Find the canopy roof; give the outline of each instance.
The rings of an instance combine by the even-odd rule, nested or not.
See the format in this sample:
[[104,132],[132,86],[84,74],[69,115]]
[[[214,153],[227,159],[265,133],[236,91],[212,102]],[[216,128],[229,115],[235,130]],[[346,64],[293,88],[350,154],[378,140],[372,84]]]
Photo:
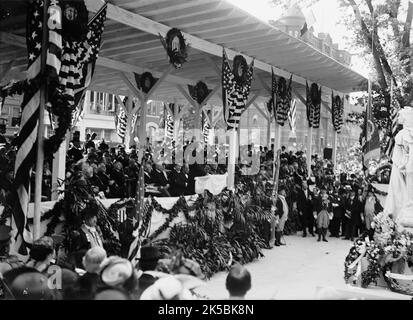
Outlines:
[[[213,100],[219,102],[222,47],[226,48],[230,59],[240,53],[246,57],[248,64],[255,57],[254,79],[251,94],[266,97],[269,93],[263,88],[270,87],[272,66],[277,75],[289,78],[292,72],[294,85],[298,90],[306,81],[320,83],[328,91],[332,90],[344,93],[358,91],[366,80],[363,76],[308,44],[283,32],[251,15],[226,1],[216,0],[110,0],[101,49],[91,89],[112,93],[127,95],[132,91],[125,80],[125,75],[134,84],[132,72],[141,73],[148,70],[156,77],[160,77],[170,66],[158,34],[164,36],[169,29],[175,27],[181,30],[190,46],[188,62],[179,70],[173,70],[156,91],[154,98],[166,101],[185,99],[177,85],[194,84],[200,80],[206,82],[211,89],[218,87]],[[22,78],[27,64],[25,37],[25,14],[4,19],[0,24],[0,72],[6,70],[9,62],[14,60],[12,69],[7,78]],[[102,5],[102,0],[86,0],[87,7],[92,12],[96,12]]]

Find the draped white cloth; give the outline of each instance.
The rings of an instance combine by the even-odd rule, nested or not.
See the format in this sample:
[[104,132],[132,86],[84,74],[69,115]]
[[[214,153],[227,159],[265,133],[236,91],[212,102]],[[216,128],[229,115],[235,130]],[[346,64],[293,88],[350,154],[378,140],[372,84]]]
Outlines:
[[384,209],[384,214],[392,214],[393,218],[396,219],[401,210],[407,201],[407,187],[405,177],[400,169],[405,165],[405,160],[402,137],[399,133],[395,138],[395,145],[392,158],[393,163],[391,176],[390,179],[388,193],[385,204]]
[[210,175],[198,177],[195,178],[195,192],[198,194],[202,194],[206,189],[214,195],[221,193],[223,189],[227,186],[227,174],[223,174],[225,175]]

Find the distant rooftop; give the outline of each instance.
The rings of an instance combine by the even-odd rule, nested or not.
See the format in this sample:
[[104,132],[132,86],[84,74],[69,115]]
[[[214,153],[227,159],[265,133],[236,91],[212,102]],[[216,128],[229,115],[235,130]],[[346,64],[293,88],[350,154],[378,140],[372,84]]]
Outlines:
[[320,33],[316,36],[312,27],[301,37],[301,31],[306,21],[305,15],[298,5],[295,4],[286,11],[279,19],[269,21],[270,24],[287,33],[309,44],[341,63],[349,67],[351,63],[351,54],[344,50],[339,50],[338,45],[339,44],[333,43],[331,36],[326,33]]

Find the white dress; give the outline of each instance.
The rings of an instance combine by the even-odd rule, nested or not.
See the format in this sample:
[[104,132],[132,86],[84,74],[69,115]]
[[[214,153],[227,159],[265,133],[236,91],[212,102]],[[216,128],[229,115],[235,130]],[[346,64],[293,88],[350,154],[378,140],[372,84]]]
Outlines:
[[402,135],[398,134],[395,138],[395,144],[392,159],[393,162],[391,175],[389,184],[388,193],[385,204],[384,209],[384,214],[391,214],[395,220],[408,199],[407,192],[407,187],[405,178],[399,169],[402,165],[404,160],[403,141]]

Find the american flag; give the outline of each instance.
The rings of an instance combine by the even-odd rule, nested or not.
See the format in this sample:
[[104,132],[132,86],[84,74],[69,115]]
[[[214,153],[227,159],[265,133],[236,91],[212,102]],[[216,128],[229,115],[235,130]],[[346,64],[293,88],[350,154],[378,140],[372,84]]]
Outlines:
[[132,135],[134,133],[137,119],[138,115],[137,117],[137,113],[135,113],[134,115],[133,113],[131,124],[131,131]]
[[245,85],[239,85],[235,80],[235,78],[229,64],[228,58],[223,48],[222,76],[223,99],[224,113],[224,118],[227,124],[228,129],[237,129],[238,127],[242,112],[245,108],[246,103],[248,99],[252,81],[254,60],[252,61],[247,71],[247,79]]
[[126,132],[127,122],[127,115],[123,109],[120,109],[118,113],[116,113],[115,118],[115,123],[118,136],[121,138],[122,142],[124,142]]
[[379,160],[380,156],[380,142],[378,130],[373,120],[371,82],[369,79],[368,84],[368,100],[366,112],[365,116],[364,131],[363,133],[364,135],[362,142],[362,148],[364,153],[363,156],[363,166],[365,172],[369,168],[369,164],[370,160],[374,159],[375,160]]
[[202,125],[203,131],[204,143],[205,145],[208,144],[210,132],[211,127],[208,121],[207,117],[209,117],[210,111],[209,109],[207,112],[208,115],[204,115],[206,114],[202,113],[202,117],[203,118],[202,123],[203,121],[203,127]]
[[164,105],[164,110],[165,116],[164,114],[165,120],[165,137],[170,140],[172,140],[174,137],[174,120],[172,115],[171,106],[173,111],[173,104],[172,104],[169,106],[165,104]]
[[[276,121],[279,125],[283,126],[288,119],[288,113],[290,108],[291,102],[292,92],[291,94],[292,86],[292,74],[288,83],[287,83],[286,79],[282,77],[279,78],[276,85],[277,91],[276,89],[275,108],[275,117]],[[282,87],[285,85],[285,88]],[[285,93],[284,90],[282,90],[285,89]]]
[[[147,235],[149,231],[149,227],[144,225],[145,217],[149,209],[150,205],[150,201],[145,201],[144,197],[145,193],[144,170],[145,162],[142,162],[140,169],[136,195],[135,200],[135,216],[136,222],[138,226],[137,231],[134,235],[135,235],[135,239],[132,243],[129,249],[129,260],[135,265],[139,256],[139,251],[143,240]],[[147,230],[143,229],[147,228]]]
[[84,106],[85,90],[72,116],[72,124],[71,128],[73,129],[74,128],[83,120],[84,114]]
[[344,97],[341,99],[337,94],[335,97],[333,91],[332,94],[332,121],[334,129],[340,134],[343,123],[344,105]]
[[[320,87],[315,83],[312,84],[310,89],[307,82],[306,83],[306,91],[307,95],[306,100],[307,118],[309,123],[309,127],[318,128],[319,128],[320,123],[321,111],[321,85]],[[312,94],[312,93],[317,94],[317,99],[320,101],[313,101]]]
[[[56,106],[51,101],[55,101],[51,96],[56,95],[64,96],[68,101],[68,108],[73,108],[79,102],[84,90],[90,83],[99,50],[104,21],[106,17],[106,4],[102,8],[92,21],[88,24],[89,32],[85,41],[72,41],[62,37],[62,6],[60,0],[33,0],[28,6],[26,36],[28,59],[27,80],[31,83],[25,92],[21,108],[22,112],[20,131],[15,141],[18,150],[16,155],[15,168],[15,183],[18,199],[18,207],[14,211],[14,217],[19,236],[23,234],[26,223],[28,205],[30,198],[30,178],[32,166],[35,162],[37,147],[37,134],[39,122],[40,102],[40,89],[36,80],[45,81],[39,77],[47,76],[48,80],[48,95],[47,100],[52,112]],[[41,69],[42,49],[45,49],[46,57],[45,73]],[[43,39],[43,29],[48,27],[47,39]],[[45,8],[48,14],[44,17]]]
[[291,103],[290,109],[289,109],[288,113],[288,117],[290,128],[295,135],[296,131],[296,103],[298,102],[294,99]]
[[393,153],[395,142],[395,137],[400,130],[401,130],[401,126],[398,125],[398,113],[400,109],[400,106],[398,102],[395,98],[393,86],[393,80],[391,83],[391,93],[390,91],[391,99],[391,109],[390,113],[391,125],[390,131],[388,135],[388,140],[385,149],[385,154],[390,158],[391,158]]
[[[50,4],[42,0],[35,0],[28,5],[27,18],[26,38],[28,57],[27,80],[31,82],[24,94],[23,101],[21,107],[22,114],[19,133],[14,142],[16,143],[17,149],[14,172],[15,176],[15,184],[18,200],[19,200],[13,213],[17,231],[17,236],[22,238],[21,254],[26,254],[23,235],[26,225],[28,206],[30,199],[30,178],[33,164],[35,163],[37,151],[37,138],[39,122],[40,104],[40,96],[41,92],[39,87],[35,82],[43,76],[42,63],[42,47],[46,46],[46,68],[44,76],[47,76],[51,82],[56,82],[61,66],[60,58],[62,50],[61,25],[61,12],[59,6],[59,1],[54,1]],[[49,28],[48,39],[43,39],[43,28]],[[44,9],[48,10],[48,16],[44,17]],[[46,17],[48,25],[43,25]]]

